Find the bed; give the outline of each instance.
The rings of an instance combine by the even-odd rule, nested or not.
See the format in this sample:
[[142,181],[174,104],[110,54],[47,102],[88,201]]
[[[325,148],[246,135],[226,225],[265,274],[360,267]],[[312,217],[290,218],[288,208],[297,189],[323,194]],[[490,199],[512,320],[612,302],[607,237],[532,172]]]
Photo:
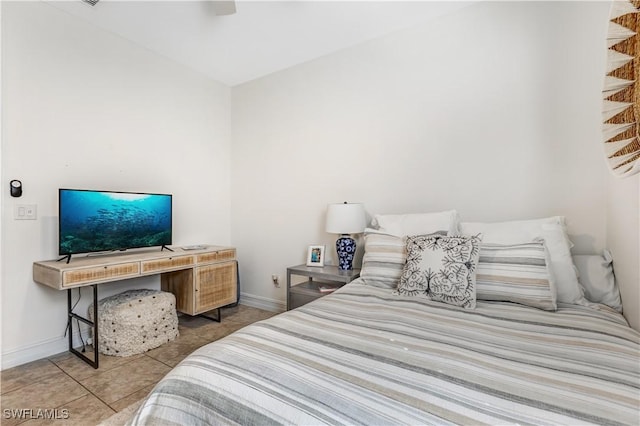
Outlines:
[[394,289],[374,287],[357,280],[315,302],[252,325],[194,352],[159,382],[130,422],[134,424],[363,424],[589,424],[640,425],[640,334],[629,327],[623,317],[612,309],[559,304],[555,313],[514,303],[482,301],[472,310],[424,299],[394,294]]
[[372,228],[364,231],[364,255],[360,277],[332,294],[301,307],[250,326],[194,352],[158,383],[130,422],[134,424],[229,424],[252,425],[283,424],[415,425],[432,424],[587,424],[640,425],[640,334],[626,324],[609,256],[573,257],[564,216],[494,223],[460,222],[456,210],[442,212],[405,215],[375,215]]

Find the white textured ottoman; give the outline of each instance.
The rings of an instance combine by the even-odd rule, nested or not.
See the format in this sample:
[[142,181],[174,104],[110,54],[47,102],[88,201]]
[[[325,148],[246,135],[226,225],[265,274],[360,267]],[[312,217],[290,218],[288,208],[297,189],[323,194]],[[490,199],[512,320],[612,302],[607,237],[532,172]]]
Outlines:
[[[98,302],[98,330],[99,352],[103,354],[123,357],[141,353],[157,347],[167,342],[175,339],[178,335],[178,323],[175,296],[171,293],[154,290],[142,289],[144,290],[130,290],[103,299]],[[89,307],[89,318],[93,321],[93,303]]]

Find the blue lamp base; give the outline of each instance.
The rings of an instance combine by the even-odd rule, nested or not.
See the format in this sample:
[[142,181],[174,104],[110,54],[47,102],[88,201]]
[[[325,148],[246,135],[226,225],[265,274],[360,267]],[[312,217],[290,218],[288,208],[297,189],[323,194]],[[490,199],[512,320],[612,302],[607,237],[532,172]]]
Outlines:
[[338,268],[341,270],[353,270],[353,260],[355,255],[356,249],[356,241],[347,234],[343,234],[336,242],[336,247],[338,258]]

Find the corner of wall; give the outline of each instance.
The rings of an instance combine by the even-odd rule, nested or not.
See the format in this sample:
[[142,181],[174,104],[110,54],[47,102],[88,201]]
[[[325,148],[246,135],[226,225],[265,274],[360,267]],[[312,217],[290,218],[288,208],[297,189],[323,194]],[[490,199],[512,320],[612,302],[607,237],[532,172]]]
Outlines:
[[608,182],[607,217],[606,238],[607,244],[613,255],[613,264],[616,281],[619,287],[623,304],[623,313],[632,328],[640,331],[640,175],[621,179],[610,175]]

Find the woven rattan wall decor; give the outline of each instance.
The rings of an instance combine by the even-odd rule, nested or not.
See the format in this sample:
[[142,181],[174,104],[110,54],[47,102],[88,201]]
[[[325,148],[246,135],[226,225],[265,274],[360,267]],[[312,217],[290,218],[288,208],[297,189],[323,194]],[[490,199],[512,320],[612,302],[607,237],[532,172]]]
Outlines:
[[607,40],[607,64],[603,95],[603,136],[605,152],[610,170],[616,175],[621,177],[633,175],[640,172],[640,10],[640,0],[617,0],[612,2]]

